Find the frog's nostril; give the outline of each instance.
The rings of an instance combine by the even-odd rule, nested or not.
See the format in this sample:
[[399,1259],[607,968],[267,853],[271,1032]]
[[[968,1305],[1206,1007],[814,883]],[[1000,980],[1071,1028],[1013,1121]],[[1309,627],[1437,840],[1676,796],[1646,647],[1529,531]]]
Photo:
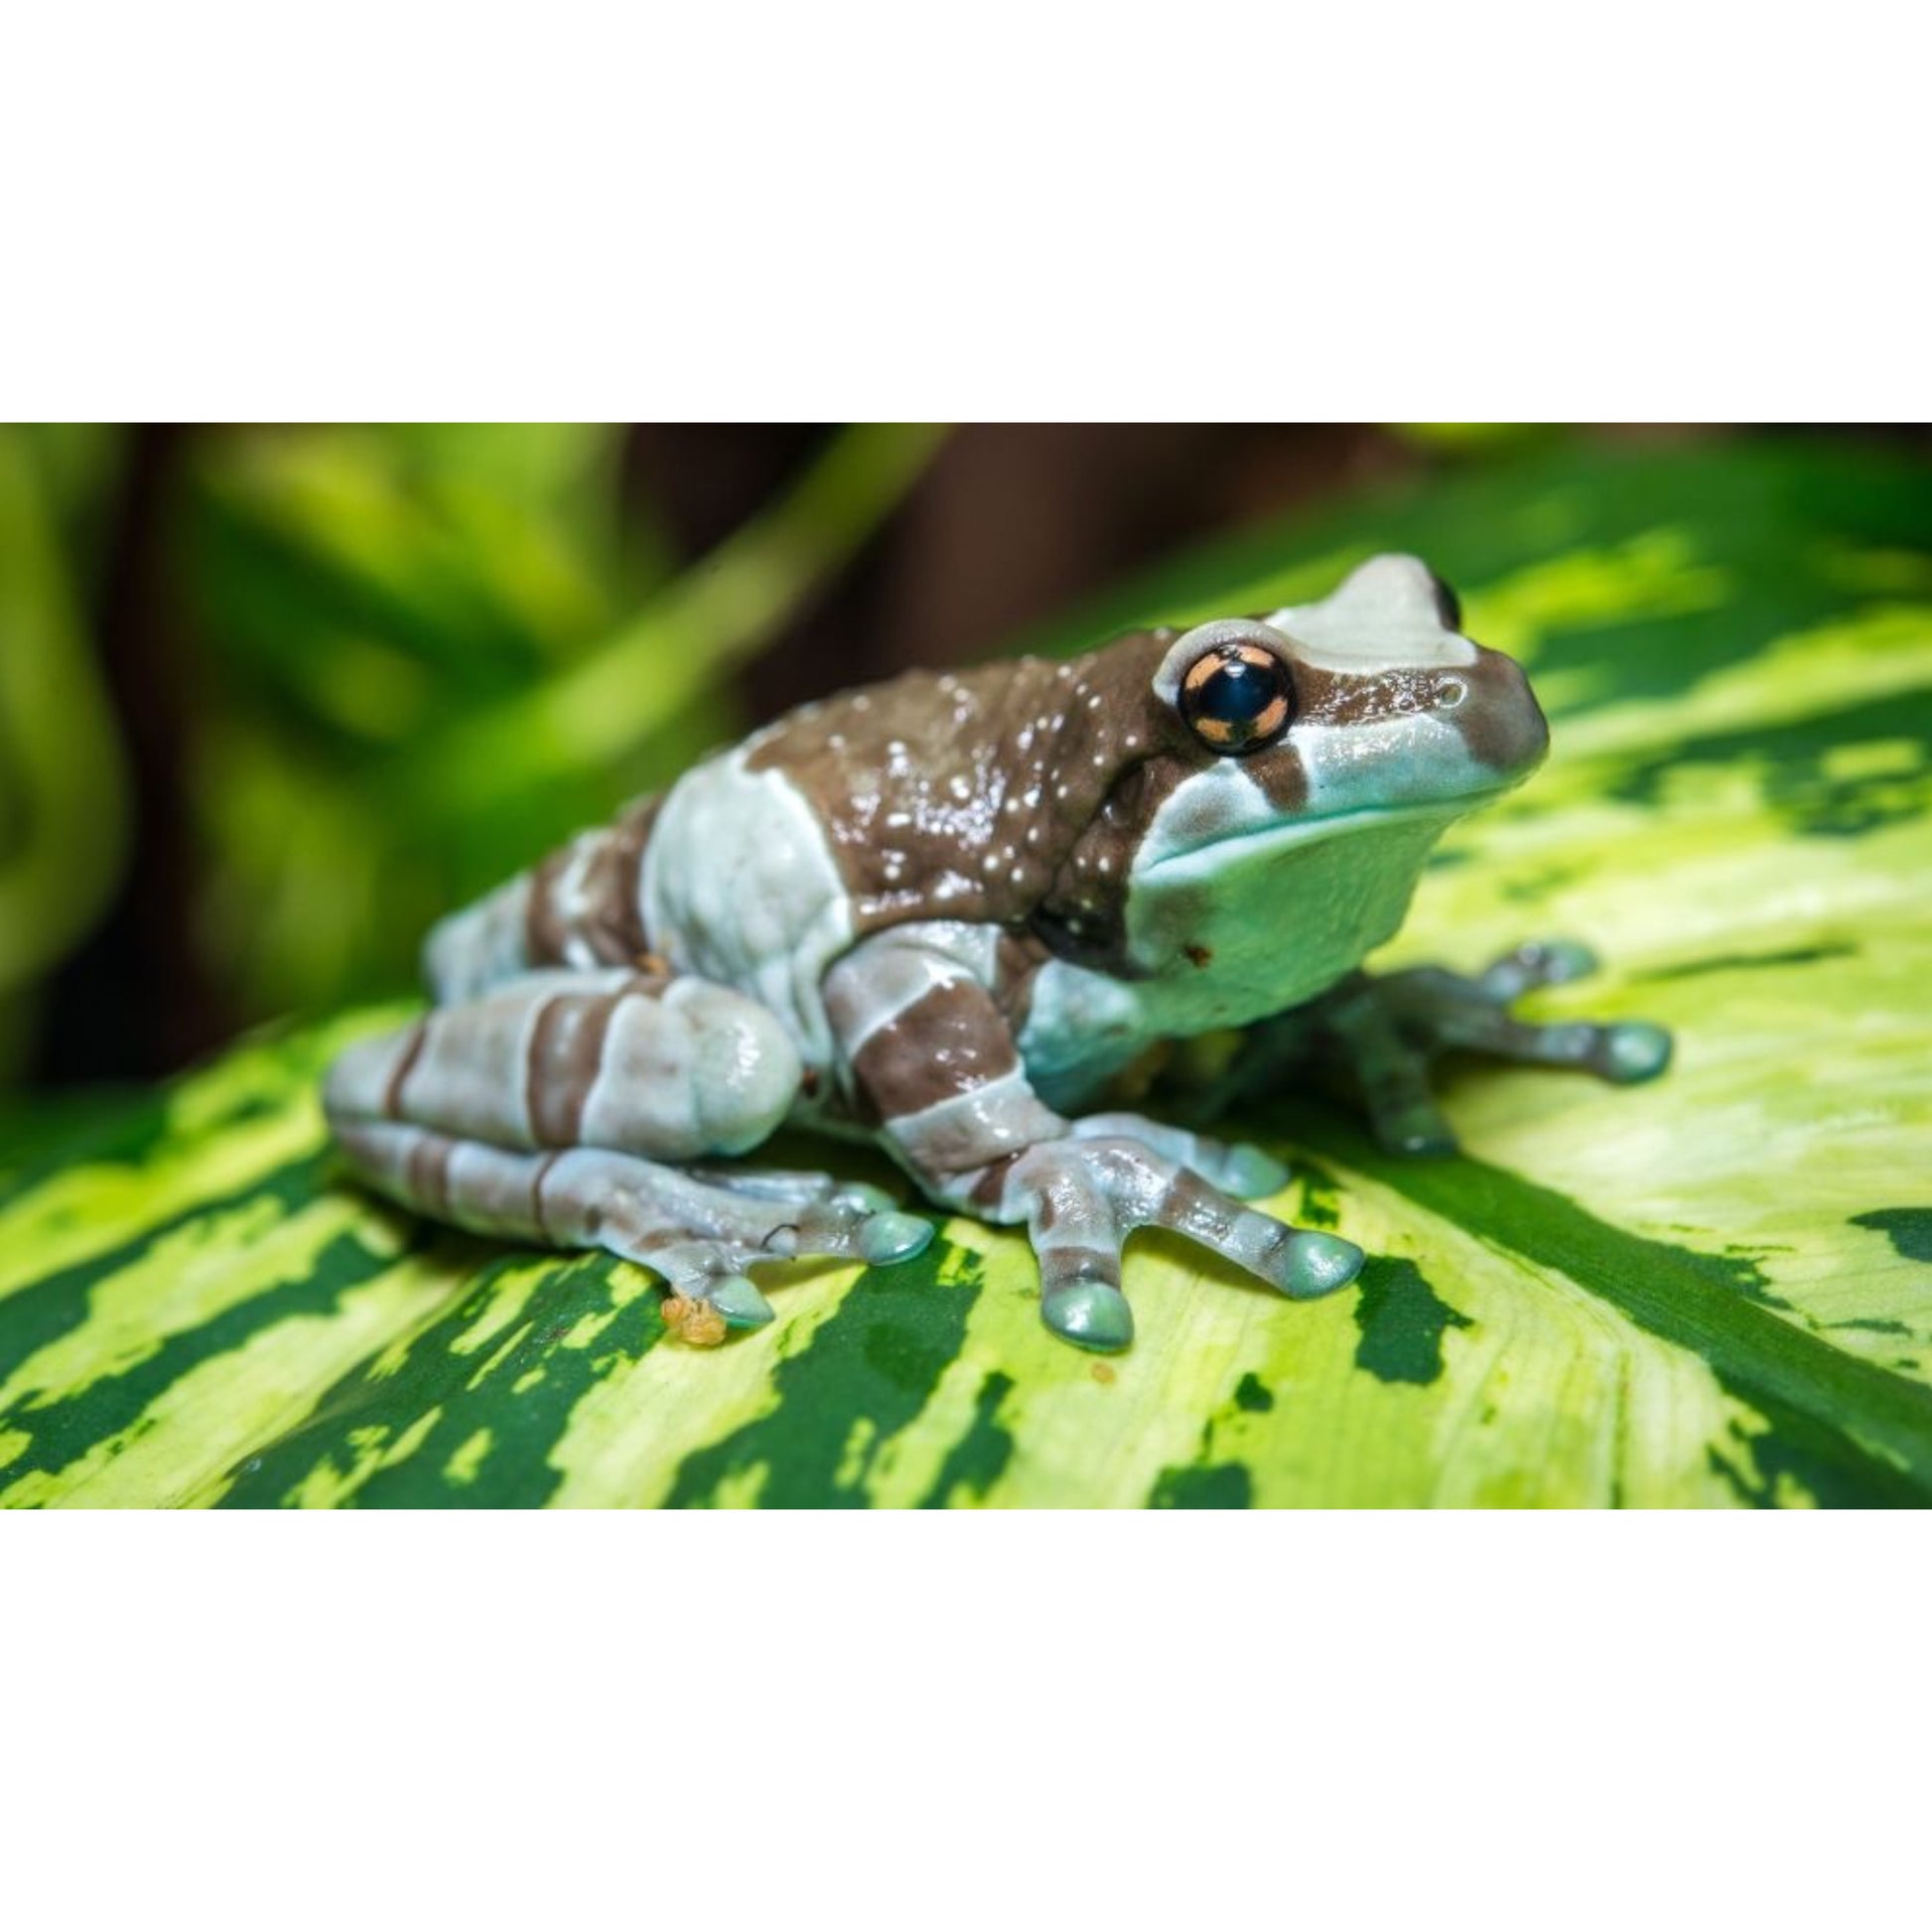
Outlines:
[[1468,693],[1468,687],[1463,680],[1453,677],[1446,677],[1439,682],[1436,695],[1437,708],[1444,710],[1453,710],[1463,703]]

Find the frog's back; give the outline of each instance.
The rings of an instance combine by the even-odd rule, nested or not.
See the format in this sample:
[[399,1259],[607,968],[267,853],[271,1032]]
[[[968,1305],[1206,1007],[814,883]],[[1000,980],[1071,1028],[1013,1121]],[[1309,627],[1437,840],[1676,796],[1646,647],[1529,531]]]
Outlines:
[[954,672],[919,672],[801,707],[568,845],[431,933],[425,963],[438,1000],[466,998],[514,974],[554,965],[593,970],[653,958],[746,992],[777,1013],[812,1064],[830,1052],[818,983],[831,962],[865,935],[891,925],[937,919],[1011,928],[1025,922],[1045,897],[1072,844],[1118,777],[1146,749],[1145,691],[1171,633],[1146,631],[1069,664],[1027,657]]
[[1151,743],[1150,686],[1171,632],[1151,630],[1066,663],[1028,656],[954,672],[911,671],[890,682],[803,707],[757,734],[742,750],[747,771],[777,774],[801,798],[821,829],[853,906],[856,931],[936,918],[1002,925],[1022,923],[1046,896],[1062,861],[1124,769],[1146,755]]

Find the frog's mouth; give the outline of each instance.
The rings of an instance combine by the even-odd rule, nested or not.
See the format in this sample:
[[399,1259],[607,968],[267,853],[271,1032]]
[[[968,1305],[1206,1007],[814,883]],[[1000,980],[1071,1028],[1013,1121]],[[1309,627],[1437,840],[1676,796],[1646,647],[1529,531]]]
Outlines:
[[1235,828],[1153,862],[1139,875],[1148,884],[1182,885],[1205,868],[1215,874],[1269,867],[1305,848],[1351,841],[1360,834],[1379,830],[1400,835],[1389,857],[1418,858],[1452,822],[1514,788],[1515,780],[1505,780],[1450,798],[1388,806],[1359,807],[1321,816],[1287,819],[1268,826]]

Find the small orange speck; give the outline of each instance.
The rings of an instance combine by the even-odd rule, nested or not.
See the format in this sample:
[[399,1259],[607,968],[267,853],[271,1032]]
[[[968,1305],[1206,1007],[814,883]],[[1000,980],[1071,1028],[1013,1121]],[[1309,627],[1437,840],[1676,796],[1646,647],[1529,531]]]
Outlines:
[[1103,1385],[1109,1385],[1115,1382],[1117,1373],[1112,1365],[1104,1361],[1096,1360],[1091,1365],[1091,1373],[1094,1380]]
[[660,1307],[660,1314],[670,1332],[692,1346],[709,1347],[723,1343],[727,1330],[727,1324],[721,1312],[710,1302],[668,1294]]

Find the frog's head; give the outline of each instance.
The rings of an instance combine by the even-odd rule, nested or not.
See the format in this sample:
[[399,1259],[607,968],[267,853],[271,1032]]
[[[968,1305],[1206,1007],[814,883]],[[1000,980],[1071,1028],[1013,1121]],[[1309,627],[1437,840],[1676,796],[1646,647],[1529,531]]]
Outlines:
[[1120,885],[1114,929],[1144,972],[1205,949],[1195,934],[1207,898],[1238,905],[1259,931],[1273,924],[1260,910],[1321,895],[1321,920],[1356,957],[1398,920],[1428,848],[1452,819],[1525,778],[1547,751],[1547,724],[1519,666],[1462,635],[1454,595],[1417,558],[1386,554],[1359,566],[1329,598],[1252,618],[1206,621],[1168,641],[1137,713],[1152,755],[1125,772],[1058,879],[1054,910],[1067,909],[1074,933],[1095,922],[1109,874]]
[[1142,862],[1155,864],[1220,841],[1279,831],[1314,838],[1415,811],[1451,817],[1525,778],[1547,751],[1548,726],[1521,670],[1512,660],[1461,635],[1455,596],[1417,558],[1387,554],[1364,563],[1325,601],[1275,611],[1262,620],[1224,620],[1197,625],[1173,641],[1155,676],[1155,696],[1208,759],[1173,788],[1163,804]]

